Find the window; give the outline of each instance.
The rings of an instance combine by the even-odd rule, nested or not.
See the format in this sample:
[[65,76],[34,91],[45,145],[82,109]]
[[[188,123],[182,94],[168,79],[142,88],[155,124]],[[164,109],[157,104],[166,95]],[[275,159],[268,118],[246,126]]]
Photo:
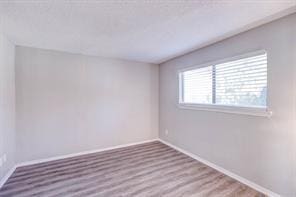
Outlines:
[[243,56],[226,61],[221,61],[217,63],[208,64],[199,68],[188,69],[180,72],[179,75],[180,89],[179,96],[180,94],[179,103],[184,106],[197,106],[205,108],[205,105],[211,109],[219,107],[228,110],[235,108],[241,111],[248,112],[252,109],[259,111],[267,112],[267,54],[263,51]]
[[213,68],[212,66],[208,66],[203,68],[187,71],[182,74],[183,80],[183,102],[188,103],[201,103],[205,104],[208,103],[212,103],[212,78]]

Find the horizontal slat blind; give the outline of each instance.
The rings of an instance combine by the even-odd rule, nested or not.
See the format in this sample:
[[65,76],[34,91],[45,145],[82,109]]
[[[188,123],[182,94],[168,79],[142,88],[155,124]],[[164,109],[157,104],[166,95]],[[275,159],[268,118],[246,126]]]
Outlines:
[[261,55],[255,56],[242,59],[221,64],[216,65],[216,104],[227,105],[250,106],[266,106],[266,99],[267,77],[267,57],[265,53]]
[[267,81],[267,54],[261,54],[228,62],[182,72],[180,75],[181,85],[181,102],[187,103],[208,104],[228,105],[235,106],[266,107]]
[[208,66],[210,67],[206,67],[188,71],[183,72],[183,102],[188,103],[210,104],[212,100],[212,66]]

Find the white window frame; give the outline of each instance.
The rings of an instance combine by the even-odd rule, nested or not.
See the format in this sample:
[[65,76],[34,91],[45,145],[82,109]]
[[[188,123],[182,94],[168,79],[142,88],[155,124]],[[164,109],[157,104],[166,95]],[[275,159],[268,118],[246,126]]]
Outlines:
[[[253,52],[247,53],[229,58],[226,58],[221,60],[210,62],[204,63],[206,64],[201,64],[197,66],[193,66],[187,67],[183,69],[178,70],[177,76],[178,76],[179,85],[178,92],[179,97],[178,102],[178,107],[181,109],[199,110],[219,112],[226,113],[240,114],[247,115],[267,117],[271,117],[272,115],[272,111],[268,108],[269,104],[268,99],[268,79],[267,82],[267,90],[266,106],[262,107],[258,106],[243,106],[231,105],[209,104],[187,103],[183,102],[183,72],[196,69],[205,67],[224,63],[241,59],[259,55],[266,54],[267,56],[267,52],[264,50],[259,50]],[[267,74],[268,72],[268,65],[267,67]]]

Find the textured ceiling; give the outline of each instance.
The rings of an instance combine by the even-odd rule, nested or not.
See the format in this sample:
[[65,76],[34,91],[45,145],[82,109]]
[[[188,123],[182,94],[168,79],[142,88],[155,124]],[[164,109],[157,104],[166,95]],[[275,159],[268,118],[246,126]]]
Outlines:
[[169,59],[238,33],[294,11],[296,0],[194,0],[90,0],[74,0],[70,1],[62,0],[51,1],[41,0],[20,0],[16,1],[10,0],[0,0],[0,31],[6,34],[11,41],[18,45],[57,50],[90,55],[135,60],[144,62],[159,63]]

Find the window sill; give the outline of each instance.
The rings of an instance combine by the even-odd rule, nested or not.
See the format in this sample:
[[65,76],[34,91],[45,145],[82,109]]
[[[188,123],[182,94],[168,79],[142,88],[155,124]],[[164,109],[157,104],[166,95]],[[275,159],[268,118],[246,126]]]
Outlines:
[[224,105],[204,104],[196,104],[184,103],[180,103],[179,102],[178,107],[182,109],[196,110],[209,111],[225,113],[229,113],[236,114],[253,116],[268,117],[268,118],[272,116],[272,111],[271,111],[266,108],[255,107],[251,107],[231,106]]

